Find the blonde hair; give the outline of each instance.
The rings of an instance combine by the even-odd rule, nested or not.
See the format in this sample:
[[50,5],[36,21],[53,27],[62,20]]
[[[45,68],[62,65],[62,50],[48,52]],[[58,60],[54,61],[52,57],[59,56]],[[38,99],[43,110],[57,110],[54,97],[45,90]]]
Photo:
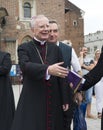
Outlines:
[[100,49],[96,49],[95,53],[94,54],[98,53],[97,52],[101,53]]

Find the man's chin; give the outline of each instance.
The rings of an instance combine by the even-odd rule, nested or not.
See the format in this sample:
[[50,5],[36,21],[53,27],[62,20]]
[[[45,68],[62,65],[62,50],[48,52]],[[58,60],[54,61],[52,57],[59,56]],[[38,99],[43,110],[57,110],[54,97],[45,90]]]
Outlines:
[[48,42],[55,43],[58,41],[51,40]]
[[41,38],[41,41],[47,41],[48,39],[48,37],[45,37]]

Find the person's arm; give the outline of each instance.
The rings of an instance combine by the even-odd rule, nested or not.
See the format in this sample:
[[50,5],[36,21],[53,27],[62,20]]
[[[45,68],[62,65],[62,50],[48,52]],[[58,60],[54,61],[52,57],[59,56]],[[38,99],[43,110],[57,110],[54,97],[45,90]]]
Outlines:
[[[60,77],[65,78],[66,75],[67,77],[68,71],[68,70],[60,65],[64,64],[62,63],[64,62],[56,63],[51,65],[43,64],[36,62],[31,62],[29,55],[30,51],[29,49],[28,51],[28,44],[22,44],[22,45],[18,47],[18,52],[19,62],[22,72],[32,78],[38,80],[44,78],[42,79],[46,79],[47,75],[57,76]],[[34,51],[34,56],[36,56],[35,53]],[[37,60],[39,59],[35,59],[35,61]]]
[[80,66],[84,69],[88,70],[89,71],[93,69],[95,65],[96,64],[92,63],[91,64],[87,66],[88,65],[82,64],[82,66]]
[[30,55],[29,57],[30,52],[30,48],[29,50],[28,47],[29,49],[28,44],[23,44],[19,46],[18,49],[18,58],[21,70],[24,76],[26,73],[27,76],[34,80],[36,80],[45,79],[46,75],[46,70],[47,72],[48,65],[44,64],[40,64],[38,61],[37,63],[37,58],[34,51],[33,55],[35,58],[35,60],[36,62],[31,62]]
[[81,66],[83,65],[83,52],[81,50],[79,58],[80,67]]
[[79,74],[80,75],[82,75],[81,67],[79,61],[79,60],[74,49],[72,47],[72,53],[71,64],[73,68],[73,70]]
[[5,53],[5,54],[1,63],[0,64],[0,76],[9,74],[11,67],[12,63],[11,62],[11,58],[9,53]]
[[95,65],[94,64],[93,60],[92,59],[90,65],[85,65],[84,62],[83,52],[84,53],[82,50],[80,53],[79,60],[79,62],[81,66],[82,69],[85,69],[89,71],[93,69]]
[[88,74],[84,75],[85,80],[86,79],[83,85],[82,91],[83,89],[83,91],[88,89],[94,85],[102,78],[103,74],[103,50],[100,56],[99,60],[97,64]]
[[63,65],[63,62],[59,62],[61,63],[57,63],[49,66],[48,69],[48,74],[50,75],[57,76],[63,78],[65,78],[68,74],[68,69],[61,66],[59,65]]

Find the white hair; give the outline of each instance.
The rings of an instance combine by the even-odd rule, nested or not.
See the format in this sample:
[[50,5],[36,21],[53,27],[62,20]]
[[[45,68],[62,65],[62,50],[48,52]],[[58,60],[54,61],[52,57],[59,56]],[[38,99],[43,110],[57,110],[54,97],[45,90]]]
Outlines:
[[45,18],[49,21],[47,17],[43,15],[39,15],[31,17],[30,26],[32,30],[35,26],[38,18],[39,19]]

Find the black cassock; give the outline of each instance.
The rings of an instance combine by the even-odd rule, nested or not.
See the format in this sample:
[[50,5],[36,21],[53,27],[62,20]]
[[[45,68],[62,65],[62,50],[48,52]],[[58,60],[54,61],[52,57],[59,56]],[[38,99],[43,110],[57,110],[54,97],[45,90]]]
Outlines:
[[45,53],[46,57],[44,56],[46,58],[45,63],[46,64],[42,64],[40,55],[41,53],[41,49],[43,49],[43,46],[41,47],[38,42],[34,40],[33,42],[25,43],[19,46],[18,51],[19,61],[21,69],[23,73],[23,88],[20,97],[12,128],[12,130],[64,130],[63,125],[63,113],[62,104],[68,103],[67,102],[66,91],[66,87],[62,87],[62,79],[54,76],[51,76],[49,80],[47,82],[45,79],[47,69],[48,65],[60,62],[61,56],[59,49],[56,45],[48,43],[45,48]]
[[14,116],[15,107],[14,103],[14,99],[12,87],[11,82],[9,76],[9,72],[11,68],[11,62],[10,55],[9,53],[1,52],[0,50],[0,130],[10,130],[11,126]]

